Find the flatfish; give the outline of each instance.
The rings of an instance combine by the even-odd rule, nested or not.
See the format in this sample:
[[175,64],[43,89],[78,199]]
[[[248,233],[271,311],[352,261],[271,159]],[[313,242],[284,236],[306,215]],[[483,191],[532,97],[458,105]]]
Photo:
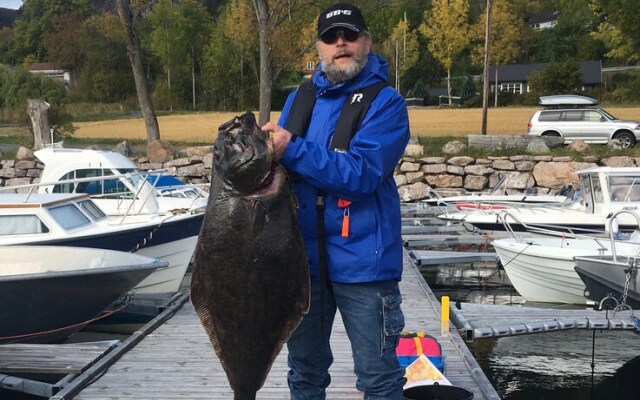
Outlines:
[[308,263],[296,216],[296,202],[285,169],[275,162],[273,148],[269,136],[258,128],[253,113],[245,113],[220,126],[214,149],[211,190],[203,223],[196,248],[191,286],[191,300],[202,324],[225,371],[236,400],[253,400],[263,384],[276,357],[309,308],[309,274]]

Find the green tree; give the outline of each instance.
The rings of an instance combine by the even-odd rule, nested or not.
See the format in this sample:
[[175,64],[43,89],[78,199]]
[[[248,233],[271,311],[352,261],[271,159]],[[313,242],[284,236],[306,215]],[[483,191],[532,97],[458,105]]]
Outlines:
[[596,31],[591,34],[599,40],[603,41],[607,50],[606,56],[627,63],[634,63],[640,61],[640,24],[638,20],[640,15],[640,2],[636,0],[591,0],[590,5],[592,10],[599,18],[600,22]]
[[44,39],[45,33],[54,31],[54,22],[59,21],[55,17],[70,13],[75,14],[78,18],[85,19],[92,15],[93,11],[88,0],[30,0],[24,3],[22,11],[18,16],[14,24],[13,35],[13,59],[19,63],[26,64],[36,61],[44,62],[49,60],[51,55],[47,49],[46,42]]
[[407,19],[405,15],[397,24],[392,31],[391,35],[383,44],[383,50],[382,55],[386,57],[389,62],[391,75],[395,82],[396,90],[401,91],[401,83],[402,79],[409,69],[417,63],[419,55],[417,34],[415,30],[411,30]]
[[150,47],[163,66],[166,82],[166,86],[161,86],[165,92],[161,100],[156,94],[156,106],[162,107],[166,107],[173,111],[173,100],[182,96],[175,96],[172,87],[173,80],[179,81],[184,78],[185,68],[184,62],[187,58],[186,46],[180,33],[180,28],[185,25],[180,21],[181,17],[177,10],[178,6],[174,6],[172,0],[160,0],[153,9],[148,18],[148,22],[151,26],[150,39]]
[[425,19],[423,23],[420,27],[420,31],[428,40],[428,49],[443,66],[447,72],[447,83],[449,102],[450,106],[452,104],[451,83],[451,70],[455,60],[469,44],[470,40],[468,33],[469,27],[467,19],[468,7],[467,0],[433,0],[432,7],[425,15]]
[[536,97],[540,96],[576,93],[582,85],[582,75],[578,66],[574,60],[566,60],[562,61],[556,61],[549,63],[544,70],[532,73],[528,78],[528,84],[530,88],[531,95]]
[[84,38],[85,42],[81,46],[84,50],[84,62],[79,74],[76,85],[72,89],[71,93],[74,99],[91,102],[119,102],[132,97],[136,94],[132,71],[128,61],[124,33],[118,17],[112,14],[95,16],[86,21],[84,27],[86,34]]
[[191,71],[191,92],[192,108],[195,110],[197,105],[196,76],[202,76],[202,70],[204,51],[207,44],[210,41],[213,22],[211,17],[204,6],[194,0],[183,0],[180,4],[178,10],[181,17],[178,21],[179,23],[179,30],[181,38],[181,42],[185,44],[187,48],[189,62],[188,65]]

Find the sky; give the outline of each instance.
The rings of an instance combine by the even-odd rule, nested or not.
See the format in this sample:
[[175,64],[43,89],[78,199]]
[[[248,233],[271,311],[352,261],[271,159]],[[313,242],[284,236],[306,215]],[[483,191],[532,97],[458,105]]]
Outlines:
[[16,9],[16,10],[22,6],[22,0],[0,0],[0,7],[12,9]]

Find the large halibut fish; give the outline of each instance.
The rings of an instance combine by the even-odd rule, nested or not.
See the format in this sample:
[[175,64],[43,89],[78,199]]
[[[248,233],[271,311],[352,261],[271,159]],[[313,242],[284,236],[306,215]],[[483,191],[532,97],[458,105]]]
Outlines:
[[196,248],[191,287],[191,300],[227,375],[235,400],[254,400],[258,390],[262,387],[273,362],[284,344],[309,308],[309,276],[308,263],[296,216],[296,203],[285,169],[275,162],[271,140],[259,128],[252,113],[246,113],[220,126],[214,149],[211,190],[203,223]]

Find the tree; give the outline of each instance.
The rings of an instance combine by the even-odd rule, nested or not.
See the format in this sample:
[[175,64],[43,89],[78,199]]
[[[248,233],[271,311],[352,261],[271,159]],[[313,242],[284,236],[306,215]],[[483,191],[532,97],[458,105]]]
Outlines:
[[401,80],[408,70],[416,64],[419,56],[417,35],[415,31],[410,29],[408,21],[405,15],[394,28],[389,38],[383,43],[384,55],[390,62],[391,75],[395,78],[395,86],[397,91],[401,92],[400,86]]
[[[521,51],[521,45],[520,41],[524,27],[522,21],[517,18],[510,9],[507,0],[491,0],[492,11],[489,41],[490,55],[491,63],[496,66],[495,71],[495,80],[496,84],[495,95],[495,106],[497,106],[498,86],[498,70],[497,66],[507,64],[516,60]],[[475,44],[472,51],[472,58],[475,63],[479,64],[483,63],[485,44],[486,14],[485,12],[473,27],[472,32]]]
[[131,66],[136,86],[136,90],[147,133],[147,137],[148,143],[160,139],[160,135],[159,126],[151,100],[142,64],[139,38],[135,29],[135,22],[140,16],[143,9],[139,8],[133,12],[129,0],[117,0],[117,6],[119,17],[124,28],[127,46],[127,53]]
[[62,14],[54,15],[51,20],[51,29],[43,34],[43,40],[48,57],[47,61],[51,62],[59,68],[66,69],[77,72],[82,65],[85,55],[85,49],[82,43],[86,43],[85,36],[85,31],[83,25],[86,19],[81,13],[70,11]]
[[[187,43],[182,43],[180,32],[180,17],[177,11],[177,6],[174,6],[172,0],[160,0],[149,15],[148,21],[152,26],[150,34],[150,43],[152,51],[159,59],[163,66],[166,80],[165,93],[164,99],[169,109],[173,111],[173,101],[175,97],[172,88],[172,71],[176,77],[182,75],[182,71],[177,70],[184,69],[186,56]],[[162,107],[161,103],[156,103],[157,106]]]
[[84,38],[86,42],[80,45],[84,50],[84,62],[77,79],[77,83],[72,90],[73,97],[82,101],[97,102],[119,102],[135,95],[136,90],[131,67],[127,55],[126,39],[122,25],[117,15],[108,13],[92,17],[84,23],[85,34]]
[[572,60],[555,61],[548,64],[544,70],[532,73],[528,78],[528,85],[533,96],[536,97],[547,95],[554,95],[571,93],[575,93],[582,85],[582,74],[576,62]]
[[608,51],[606,56],[628,63],[632,63],[640,61],[640,25],[637,20],[640,15],[640,3],[636,0],[590,0],[590,6],[594,13],[599,17],[600,21],[596,31],[591,33],[597,39],[603,41]]
[[425,20],[420,26],[419,30],[428,40],[428,48],[439,61],[447,71],[447,85],[449,101],[450,106],[452,104],[451,83],[451,71],[454,60],[466,48],[470,41],[468,33],[469,27],[467,20],[468,4],[466,0],[434,0],[431,9],[425,15]]
[[47,50],[46,44],[44,39],[45,33],[53,31],[53,25],[56,21],[55,17],[69,13],[75,14],[78,18],[85,19],[92,15],[93,11],[88,0],[30,0],[25,2],[14,24],[13,58],[19,63],[27,65],[33,62],[40,61],[40,62],[47,61],[51,55]]
[[207,44],[211,39],[211,28],[213,25],[212,20],[206,9],[201,4],[194,0],[183,0],[180,4],[178,11],[182,17],[179,20],[179,30],[182,43],[186,43],[187,49],[189,53],[191,72],[191,79],[192,107],[196,110],[196,67],[199,66],[202,70],[202,65],[204,50]]

